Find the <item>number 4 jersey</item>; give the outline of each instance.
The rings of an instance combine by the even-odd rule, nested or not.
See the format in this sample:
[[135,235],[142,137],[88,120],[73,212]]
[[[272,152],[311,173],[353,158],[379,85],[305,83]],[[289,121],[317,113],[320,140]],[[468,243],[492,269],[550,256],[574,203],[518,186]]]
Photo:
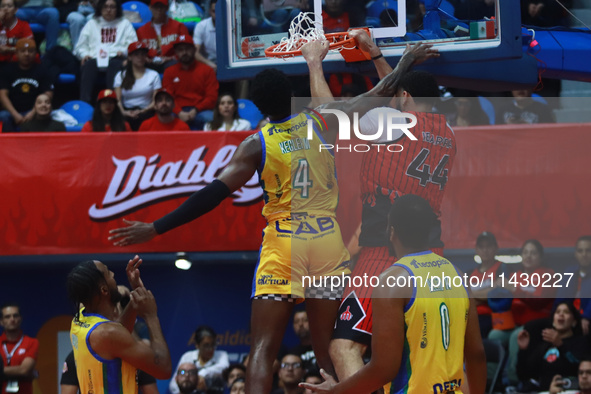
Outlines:
[[297,114],[276,122],[269,122],[259,133],[263,152],[262,161],[258,170],[265,203],[263,214],[268,223],[263,233],[263,241],[256,269],[252,295],[256,298],[280,299],[279,295],[289,295],[295,298],[317,298],[340,299],[341,294],[325,288],[317,282],[312,283],[306,278],[322,278],[335,275],[348,274],[349,255],[344,245],[335,214],[338,201],[338,187],[336,178],[334,157],[331,151],[324,148],[322,137],[315,131],[308,137],[308,117],[304,114]]
[[[374,247],[388,246],[388,241],[386,236],[387,216],[395,197],[407,194],[416,194],[427,200],[435,212],[439,216],[445,187],[451,172],[456,152],[456,141],[453,131],[446,122],[445,118],[442,114],[409,112],[417,117],[417,125],[409,130],[417,138],[417,142],[405,137],[389,143],[396,143],[403,146],[403,150],[399,152],[391,152],[386,149],[373,149],[364,154],[360,174],[362,205],[362,228],[359,242],[361,246]],[[444,244],[431,244],[431,248],[441,248]],[[371,112],[365,116],[377,116]]]

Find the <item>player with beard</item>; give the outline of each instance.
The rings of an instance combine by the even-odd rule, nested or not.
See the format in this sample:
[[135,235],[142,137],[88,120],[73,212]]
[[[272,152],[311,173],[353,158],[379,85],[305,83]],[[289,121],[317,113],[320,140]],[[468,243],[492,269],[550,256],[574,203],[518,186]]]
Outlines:
[[155,108],[156,114],[152,117],[144,121],[140,126],[139,131],[189,131],[190,129],[187,124],[175,116],[173,110],[175,105],[174,98],[170,92],[163,88],[158,90],[154,98],[155,102]]
[[[169,351],[163,336],[157,314],[156,302],[151,292],[145,288],[139,274],[140,258],[137,256],[128,263],[126,271],[132,289],[130,302],[117,321],[117,304],[120,298],[113,272],[108,269],[106,265],[98,261],[86,261],[79,264],[68,274],[67,287],[70,298],[76,303],[78,312],[72,322],[70,336],[74,352],[80,389],[84,393],[90,392],[129,393],[138,393],[137,380],[137,368],[159,379],[169,378],[172,368]],[[141,316],[147,324],[150,334],[150,345],[136,339],[131,335],[137,315]]]

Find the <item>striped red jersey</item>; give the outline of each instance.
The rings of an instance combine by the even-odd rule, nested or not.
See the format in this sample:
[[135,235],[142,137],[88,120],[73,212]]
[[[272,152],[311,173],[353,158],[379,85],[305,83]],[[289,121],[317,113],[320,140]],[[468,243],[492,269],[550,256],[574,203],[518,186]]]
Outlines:
[[[393,142],[403,146],[402,152],[391,152],[383,147],[374,147],[364,155],[360,172],[361,196],[363,205],[362,218],[362,227],[359,244],[363,246],[375,247],[389,245],[386,233],[388,213],[395,197],[407,194],[416,194],[427,200],[435,212],[439,216],[445,187],[451,172],[456,152],[456,142],[453,130],[448,126],[444,114],[409,112],[417,117],[417,125],[410,130],[418,141],[413,141],[405,136]],[[395,151],[401,149],[389,149]]]

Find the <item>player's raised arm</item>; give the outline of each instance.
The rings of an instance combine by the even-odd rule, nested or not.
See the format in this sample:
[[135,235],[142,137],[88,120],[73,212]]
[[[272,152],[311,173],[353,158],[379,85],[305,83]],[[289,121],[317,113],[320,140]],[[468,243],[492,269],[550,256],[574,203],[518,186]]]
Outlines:
[[373,41],[368,33],[362,29],[354,29],[349,32],[349,36],[354,37],[358,47],[362,50],[368,53],[371,57],[377,72],[380,80],[390,74],[393,70],[382,54],[380,49]]
[[238,147],[230,162],[219,177],[206,187],[192,194],[183,204],[173,211],[152,223],[123,220],[128,226],[111,230],[109,240],[114,241],[115,246],[124,246],[146,242],[161,234],[194,220],[218,206],[222,201],[249,181],[255,173],[262,159],[262,150],[260,140],[257,134],[253,134],[245,139]]
[[327,109],[337,109],[346,113],[358,113],[359,119],[371,109],[382,106],[387,106],[389,101],[397,93],[401,79],[406,73],[412,69],[413,65],[419,64],[431,58],[439,57],[439,53],[429,44],[417,44],[413,46],[408,45],[396,68],[385,77],[371,90],[347,101],[329,103],[324,107]]
[[131,303],[137,309],[138,313],[145,321],[150,333],[150,346],[141,341],[137,341],[121,324],[103,324],[97,327],[88,338],[93,350],[103,358],[108,359],[119,358],[159,379],[168,379],[172,372],[172,365],[168,347],[163,336],[157,314],[156,302],[151,292],[142,287],[135,290],[131,293]]
[[312,100],[312,106],[316,107],[322,104],[334,101],[334,98],[324,76],[322,62],[328,52],[329,44],[327,40],[318,40],[307,43],[301,47],[302,54],[306,61],[310,72],[310,84]]

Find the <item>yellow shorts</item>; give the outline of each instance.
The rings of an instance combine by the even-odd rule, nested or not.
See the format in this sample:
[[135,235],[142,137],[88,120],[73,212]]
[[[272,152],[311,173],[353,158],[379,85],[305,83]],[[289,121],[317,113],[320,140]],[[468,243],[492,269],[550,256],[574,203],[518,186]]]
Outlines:
[[293,214],[290,218],[281,219],[268,223],[263,233],[263,240],[253,282],[252,297],[271,294],[276,295],[290,295],[295,298],[305,298],[305,288],[316,282],[312,278],[317,278],[349,274],[349,254],[343,242],[339,226],[334,217],[306,216]]

